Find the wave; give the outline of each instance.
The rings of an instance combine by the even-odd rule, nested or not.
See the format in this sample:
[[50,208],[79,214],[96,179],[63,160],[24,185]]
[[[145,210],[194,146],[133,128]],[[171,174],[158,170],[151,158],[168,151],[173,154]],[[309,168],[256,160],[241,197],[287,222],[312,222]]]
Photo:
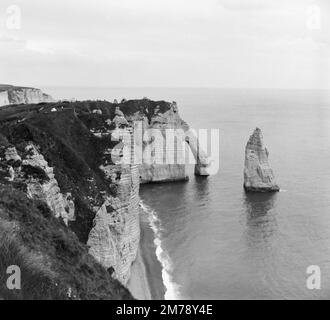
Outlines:
[[155,236],[154,243],[156,247],[156,256],[162,267],[162,275],[163,283],[166,289],[165,296],[165,300],[180,300],[180,290],[181,286],[174,282],[173,278],[171,274],[173,270],[173,265],[171,260],[168,254],[163,248],[161,238],[161,233],[162,229],[161,222],[157,216],[156,212],[149,207],[141,200],[140,205],[141,209],[147,214],[150,227],[153,231]]

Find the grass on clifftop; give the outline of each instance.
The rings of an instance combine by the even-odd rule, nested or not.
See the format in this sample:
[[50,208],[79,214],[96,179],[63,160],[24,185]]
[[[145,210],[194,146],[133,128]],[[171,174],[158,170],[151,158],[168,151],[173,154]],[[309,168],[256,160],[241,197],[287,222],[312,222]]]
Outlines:
[[[80,243],[75,234],[71,231],[59,220],[54,218],[49,208],[42,202],[28,199],[25,194],[10,187],[1,185],[0,190],[0,298],[7,299],[53,299],[132,299],[131,295],[118,281],[113,279],[108,272],[89,255],[86,246]],[[7,277],[6,270],[11,265],[17,265],[21,268],[22,278],[22,290],[8,290],[6,285]]]

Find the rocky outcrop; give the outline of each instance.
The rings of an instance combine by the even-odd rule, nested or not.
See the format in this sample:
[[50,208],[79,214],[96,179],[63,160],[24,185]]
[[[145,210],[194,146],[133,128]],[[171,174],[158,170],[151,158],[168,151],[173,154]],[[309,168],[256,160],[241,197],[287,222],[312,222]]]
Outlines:
[[45,102],[54,102],[54,100],[51,96],[44,93],[39,89],[33,88],[22,87],[18,87],[7,85],[0,85],[0,107],[3,106],[13,104],[31,104]]
[[31,198],[41,200],[48,204],[48,205],[53,212],[56,218],[61,217],[66,225],[70,221],[74,221],[75,217],[75,205],[71,193],[62,194],[59,187],[52,168],[48,164],[35,145],[31,143],[25,147],[25,157],[22,163],[21,172],[24,172],[25,176],[24,179],[27,184],[27,195]]
[[274,192],[280,190],[278,185],[276,184],[273,172],[269,164],[268,159],[269,153],[267,149],[264,145],[262,133],[260,129],[256,128],[249,140],[246,146],[245,155],[244,183],[245,191],[254,192]]
[[33,143],[30,143],[25,146],[25,150],[19,155],[15,147],[10,145],[6,147],[2,146],[0,148],[0,170],[4,179],[10,182],[17,183],[23,185],[26,192],[29,198],[45,202],[53,212],[55,217],[57,218],[61,217],[66,224],[70,221],[74,221],[75,205],[71,193],[61,194],[59,186],[52,169],[44,158],[39,152],[37,148]]
[[[112,278],[109,272],[100,266],[98,262],[89,254],[85,245],[79,241],[76,235],[58,219],[54,217],[51,211],[42,201],[29,199],[26,194],[10,185],[4,185],[0,183],[0,299],[9,300],[106,300],[129,299],[133,298],[126,288],[117,280]],[[11,290],[6,286],[8,266],[18,265],[21,271],[22,285],[20,290]]]
[[0,146],[0,181],[2,179],[9,182],[13,182],[15,178],[15,172],[14,168],[21,165],[21,158],[17,153],[17,152],[16,148],[10,145],[6,139],[2,138],[1,141],[2,139]]
[[209,158],[200,145],[198,138],[195,133],[194,133],[186,122],[183,122],[183,126],[185,133],[185,138],[194,157],[196,162],[195,167],[195,175],[198,176],[209,176],[212,163],[211,162]]

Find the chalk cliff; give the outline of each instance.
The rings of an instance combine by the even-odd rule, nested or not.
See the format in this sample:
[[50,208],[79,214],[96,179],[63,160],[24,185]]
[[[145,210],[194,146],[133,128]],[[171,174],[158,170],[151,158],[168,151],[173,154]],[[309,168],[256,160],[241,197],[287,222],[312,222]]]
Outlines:
[[[10,135],[10,143],[7,138],[0,134],[0,281],[0,296],[5,299],[132,299],[130,293],[116,280],[112,277],[108,270],[102,268],[88,252],[87,246],[68,228],[69,224],[75,222],[76,202],[79,210],[83,211],[81,204],[68,192],[62,192],[65,179],[69,176],[62,176],[61,171],[66,171],[64,162],[61,168],[55,158],[49,158],[56,167],[57,175],[61,181],[60,189],[54,170],[42,154],[42,149],[35,144],[38,138],[33,136],[35,130],[11,125],[5,128],[5,132]],[[22,276],[22,290],[10,291],[5,285],[6,267],[17,264],[21,268]],[[73,155],[65,155],[73,160]],[[51,138],[46,144],[54,142]],[[47,156],[51,154],[44,152]]]
[[147,99],[126,101],[119,105],[120,110],[131,127],[140,122],[140,127],[134,129],[137,134],[141,133],[142,137],[141,141],[137,140],[134,142],[138,148],[142,144],[142,150],[140,172],[141,183],[159,182],[188,180],[186,169],[188,162],[187,152],[189,147],[197,163],[195,171],[195,175],[210,175],[207,171],[210,165],[208,157],[199,146],[197,137],[193,133],[189,126],[180,116],[178,107],[176,102],[154,101]]
[[[30,104],[25,107],[14,106],[0,110],[0,189],[9,186],[23,193],[30,201],[44,204],[51,213],[52,218],[62,222],[86,251],[103,268],[97,272],[100,278],[109,276],[120,283],[110,282],[104,294],[106,298],[116,298],[127,297],[126,292],[120,284],[126,286],[130,278],[131,266],[137,258],[140,239],[139,200],[139,183],[187,180],[187,175],[183,153],[188,144],[198,160],[197,174],[206,174],[207,157],[199,151],[197,138],[190,135],[190,139],[184,139],[191,129],[180,117],[176,103],[143,99],[112,103],[105,101],[63,102],[40,104]],[[74,297],[91,297],[80,288],[80,284],[68,281],[70,292],[74,292]],[[172,130],[178,130],[180,143],[172,144],[168,134]],[[157,145],[157,134],[164,138],[164,145]],[[114,294],[112,286],[119,288],[123,296]],[[89,281],[93,281],[94,270],[89,270]],[[125,154],[127,148],[134,152],[129,153],[129,160]],[[62,272],[68,280],[72,275]],[[58,245],[52,241],[49,245]],[[17,221],[24,225],[24,221]]]
[[280,190],[278,185],[276,184],[273,172],[269,164],[268,158],[269,154],[268,150],[264,145],[262,133],[260,129],[256,128],[252,135],[250,137],[248,142],[246,146],[245,155],[244,182],[244,187],[246,191],[257,192],[274,192]]
[[196,135],[186,122],[183,122],[183,126],[185,133],[185,140],[189,146],[190,150],[193,155],[196,162],[195,167],[195,175],[198,176],[209,176],[210,174],[212,164],[209,158],[201,146],[197,136]]
[[3,106],[13,104],[31,104],[45,102],[54,102],[54,99],[50,95],[43,93],[40,89],[23,87],[19,87],[7,85],[0,85],[0,107]]
[[[45,204],[54,218],[62,222],[74,233],[86,252],[93,259],[86,268],[88,279],[81,275],[79,279],[73,272],[68,276],[68,264],[59,274],[68,281],[54,280],[65,284],[61,298],[92,298],[88,288],[82,288],[82,282],[89,286],[102,285],[99,293],[94,293],[95,297],[111,299],[132,298],[122,285],[127,283],[130,276],[130,268],[136,257],[139,244],[140,231],[139,220],[139,169],[137,165],[112,164],[110,151],[118,143],[111,141],[112,130],[107,122],[110,117],[88,111],[94,106],[82,103],[76,105],[66,104],[66,108],[61,109],[55,104],[43,105],[42,110],[39,105],[29,105],[26,111],[20,108],[7,109],[0,116],[0,179],[0,190],[13,187],[26,195],[27,199]],[[53,271],[57,262],[55,258],[47,262]],[[57,240],[52,240],[51,245],[57,246]],[[97,131],[102,131],[103,135],[93,134]],[[66,252],[68,248],[63,244],[62,250]],[[13,220],[25,227],[24,222]],[[34,234],[39,237],[38,230],[34,230]],[[50,112],[54,108],[61,111]],[[103,277],[103,285],[98,281]],[[100,267],[94,266],[98,262]],[[66,294],[69,289],[70,295]],[[35,245],[34,240],[31,246]],[[109,281],[108,277],[114,280]]]
[[[136,141],[136,144],[142,148],[143,157],[141,159],[140,173],[141,183],[188,180],[184,159],[182,156],[185,149],[185,143],[180,143],[176,144],[172,143],[168,143],[166,134],[178,129],[182,129],[183,122],[180,117],[176,103],[170,103],[163,101],[156,102],[146,99],[138,101],[128,101],[121,105],[120,108],[131,126],[134,126],[134,123],[141,123],[140,131],[141,137],[140,141]],[[138,134],[138,128],[135,128]],[[185,139],[181,138],[182,142]]]
[[0,107],[3,106],[8,105],[10,104],[9,100],[8,91],[1,91],[1,88],[0,91]]

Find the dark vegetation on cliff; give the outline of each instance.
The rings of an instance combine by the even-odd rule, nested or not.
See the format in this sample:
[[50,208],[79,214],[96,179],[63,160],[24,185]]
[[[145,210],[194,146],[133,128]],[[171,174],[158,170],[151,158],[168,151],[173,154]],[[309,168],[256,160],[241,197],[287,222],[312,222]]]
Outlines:
[[14,90],[29,89],[33,89],[28,87],[23,87],[15,86],[4,84],[0,84],[0,92],[3,91]]
[[[112,129],[111,125],[107,127],[105,120],[114,118],[117,106],[123,113],[128,116],[138,112],[151,116],[158,105],[161,112],[167,111],[170,107],[169,103],[162,101],[156,102],[146,99],[127,101],[121,104],[115,104],[105,101],[93,101],[46,103],[27,105],[11,106],[0,109],[0,134],[4,135],[10,143],[19,149],[23,142],[33,142],[40,147],[41,152],[50,165],[54,170],[55,175],[62,193],[71,192],[75,200],[76,212],[76,220],[69,225],[82,242],[86,243],[87,239],[95,214],[91,209],[87,197],[93,198],[94,206],[100,206],[103,201],[102,194],[106,192],[112,194],[116,193],[115,185],[110,182],[99,168],[100,158],[104,157],[103,152],[105,148],[113,148],[118,142],[111,142],[109,138],[97,138],[90,132],[91,128],[103,131]],[[102,114],[93,113],[93,110],[101,110]],[[109,155],[108,164],[112,163]],[[59,111],[51,112],[54,108]]]
[[[0,175],[0,298],[11,299],[102,299],[128,299],[132,296],[122,285],[111,277],[111,273],[103,268],[89,255],[86,244],[95,216],[93,206],[100,207],[104,200],[102,195],[107,194],[116,195],[116,187],[99,167],[102,158],[104,163],[112,164],[111,159],[105,158],[104,150],[113,148],[118,142],[113,142],[108,138],[95,137],[90,129],[103,133],[112,129],[113,124],[107,124],[107,120],[114,118],[117,106],[127,117],[138,112],[147,116],[150,120],[157,105],[160,112],[165,112],[170,108],[170,104],[163,101],[156,102],[145,99],[128,101],[116,104],[105,101],[64,102],[6,106],[0,109],[0,147],[15,146],[18,152],[22,153],[26,144],[31,142],[37,146],[50,167],[53,167],[55,176],[62,193],[71,192],[75,205],[75,221],[69,222],[69,228],[60,220],[55,218],[46,203],[27,198],[25,184],[9,182]],[[6,289],[6,268],[10,265],[20,265],[22,273],[22,291],[10,291]],[[42,177],[42,172],[35,172],[35,168],[24,167],[28,175]]]
[[[75,234],[66,227],[61,220],[55,218],[45,203],[28,199],[25,194],[8,186],[3,186],[0,190],[0,296],[5,299],[127,299],[131,298],[130,293],[111,277],[109,273],[88,254],[86,246],[79,242]],[[6,268],[11,265],[19,265],[22,273],[22,290],[8,290],[6,286]]]
[[93,112],[93,110],[100,109],[102,112],[103,116],[114,118],[116,107],[119,107],[124,114],[128,116],[132,115],[137,112],[140,112],[144,114],[150,119],[154,113],[157,105],[159,107],[159,111],[163,113],[170,109],[170,103],[163,101],[154,101],[147,99],[140,100],[129,100],[122,103],[113,103],[106,101],[84,101],[70,102],[66,101],[50,103],[45,103],[22,105],[13,105],[2,107],[0,110],[0,122],[4,121],[21,120],[25,118],[34,117],[38,114],[49,114],[54,107],[59,111],[68,109],[69,110],[76,110],[77,115],[81,116],[85,114],[89,114]]

